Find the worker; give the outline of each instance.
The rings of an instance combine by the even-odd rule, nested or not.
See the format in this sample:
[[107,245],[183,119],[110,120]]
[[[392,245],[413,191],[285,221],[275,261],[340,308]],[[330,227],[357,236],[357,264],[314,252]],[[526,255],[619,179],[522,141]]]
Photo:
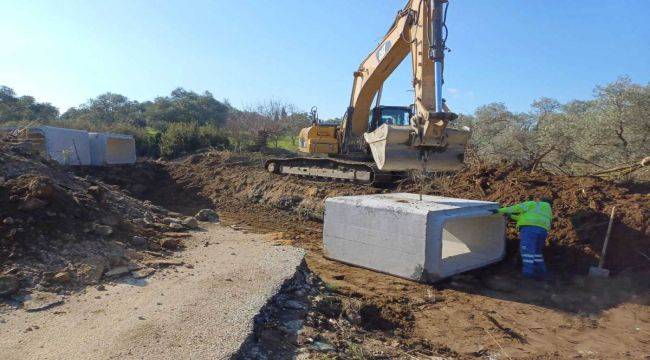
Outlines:
[[542,198],[538,201],[528,201],[508,207],[493,210],[494,213],[498,213],[506,215],[515,220],[519,231],[520,241],[520,251],[523,263],[522,272],[524,277],[540,279],[547,279],[547,270],[542,253],[545,243],[546,238],[551,227],[552,215],[552,204],[553,200],[549,198]]

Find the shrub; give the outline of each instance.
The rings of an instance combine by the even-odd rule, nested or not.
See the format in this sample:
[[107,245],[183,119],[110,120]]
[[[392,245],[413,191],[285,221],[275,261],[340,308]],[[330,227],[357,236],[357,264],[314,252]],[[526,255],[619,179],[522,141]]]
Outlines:
[[229,140],[227,136],[222,133],[219,129],[213,126],[207,125],[205,126],[199,127],[199,133],[203,146],[208,146],[217,148],[224,149],[229,147]]
[[215,147],[224,148],[228,146],[228,139],[216,127],[210,126],[204,126],[200,127],[193,123],[172,123],[167,128],[160,140],[160,155],[169,158],[176,157],[185,153],[195,151],[207,147]]

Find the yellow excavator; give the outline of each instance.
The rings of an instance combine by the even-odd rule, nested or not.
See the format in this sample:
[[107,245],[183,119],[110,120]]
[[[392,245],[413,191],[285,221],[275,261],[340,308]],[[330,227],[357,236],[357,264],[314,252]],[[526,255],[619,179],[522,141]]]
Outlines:
[[[465,148],[470,136],[469,128],[458,129],[447,127],[458,116],[447,108],[442,96],[443,76],[447,31],[446,23],[448,0],[409,0],[377,47],[362,63],[354,75],[350,104],[340,124],[321,124],[313,111],[312,126],[300,130],[298,151],[312,155],[307,157],[285,158],[273,158],[266,161],[265,166],[272,173],[297,175],[372,183],[389,183],[398,175],[410,170],[443,171],[454,171],[462,167]],[[384,106],[380,104],[383,83],[410,52],[412,60],[413,85],[415,96],[412,106]],[[372,109],[373,98],[376,103]]]

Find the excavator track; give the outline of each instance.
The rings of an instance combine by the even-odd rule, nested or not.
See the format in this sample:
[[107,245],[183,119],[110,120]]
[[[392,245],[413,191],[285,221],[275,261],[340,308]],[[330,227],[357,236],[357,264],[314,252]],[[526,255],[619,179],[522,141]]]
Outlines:
[[295,175],[305,177],[354,182],[375,185],[392,183],[396,179],[400,177],[401,173],[380,171],[374,163],[340,159],[325,158],[297,157],[295,158],[272,158],[267,160],[264,165],[267,170],[272,173],[279,174]]

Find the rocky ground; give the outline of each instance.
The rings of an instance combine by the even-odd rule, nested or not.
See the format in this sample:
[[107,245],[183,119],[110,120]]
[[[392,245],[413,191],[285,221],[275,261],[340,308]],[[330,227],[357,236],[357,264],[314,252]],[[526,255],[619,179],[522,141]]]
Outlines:
[[[305,277],[318,284],[311,294],[303,294],[298,287],[289,284],[280,296],[305,299],[308,308],[302,309],[301,327],[293,334],[296,324],[285,308],[270,303],[261,314],[254,334],[240,354],[244,358],[266,357],[281,359],[288,353],[306,357],[357,358],[546,358],[641,358],[649,353],[649,263],[645,256],[650,240],[647,220],[650,207],[646,187],[618,185],[593,178],[558,177],[542,172],[532,172],[515,165],[485,166],[467,170],[453,176],[438,176],[423,182],[406,179],[394,188],[374,188],[362,185],[309,180],[268,174],[262,168],[263,157],[258,154],[238,154],[210,152],[191,156],[172,162],[150,162],[141,164],[134,170],[107,169],[93,175],[109,183],[137,191],[140,198],[153,200],[175,211],[189,211],[193,204],[215,204],[224,223],[251,231],[272,233],[279,244],[290,244],[307,250]],[[546,255],[557,279],[548,283],[531,282],[520,277],[514,230],[509,229],[508,258],[498,265],[458,276],[434,286],[416,283],[330,261],[322,256],[322,202],[328,196],[407,191],[491,200],[507,203],[524,200],[530,194],[554,195],[558,201],[556,205],[557,218]],[[606,266],[613,270],[614,277],[604,282],[585,277],[589,265],[597,261],[609,209],[614,203],[621,209],[612,237],[619,243],[612,246]]]
[[[294,277],[266,304],[256,318],[255,328],[236,354],[238,358],[250,359],[323,358],[393,359],[432,358],[643,358],[650,353],[650,256],[649,198],[647,185],[619,185],[593,178],[577,178],[553,175],[512,164],[473,167],[452,176],[442,175],[422,180],[405,179],[392,188],[375,188],[363,185],[312,180],[268,174],[262,167],[263,155],[210,152],[192,155],[172,162],[142,162],[134,166],[76,169],[73,174],[52,164],[29,160],[24,170],[11,172],[28,157],[17,149],[1,152],[0,217],[13,219],[0,228],[3,255],[2,279],[19,279],[4,299],[19,303],[39,291],[62,296],[84,287],[79,269],[89,263],[86,254],[96,254],[102,263],[97,282],[110,282],[110,271],[139,271],[146,261],[167,261],[187,244],[179,232],[194,225],[190,216],[205,208],[215,208],[223,224],[246,233],[268,233],[272,245],[290,245],[307,250],[306,260]],[[330,196],[404,191],[498,201],[505,204],[525,200],[528,195],[554,195],[556,218],[546,255],[556,280],[542,284],[520,278],[515,231],[508,229],[508,257],[500,264],[458,276],[434,285],[420,284],[334,262],[322,257],[322,230],[323,200]],[[607,223],[607,214],[613,204],[620,209],[613,231],[606,267],[612,269],[614,277],[604,281],[585,277],[588,267],[597,261]],[[54,189],[60,188],[70,201],[60,203],[37,183],[33,187],[27,179],[33,175],[51,179]],[[61,285],[53,280],[63,270],[71,276],[70,285]],[[119,217],[118,225],[107,225],[101,218],[112,215]],[[25,207],[32,197],[38,199],[36,208]],[[104,226],[109,226],[113,233],[101,235]],[[73,234],[76,240],[65,240],[65,233]],[[97,197],[94,186],[107,195]],[[59,249],[74,248],[69,254]]]
[[[144,201],[131,196],[119,188],[89,177],[76,176],[69,169],[41,158],[26,146],[8,141],[0,141],[0,295],[16,306],[35,297],[57,298],[90,285],[96,285],[132,271],[136,275],[151,271],[174,252],[183,248],[183,232],[198,226],[197,218],[172,212],[149,201]],[[217,214],[208,208],[197,216],[202,220],[217,220]]]
[[[284,282],[294,277],[304,255],[303,250],[287,246],[275,246],[263,236],[203,222],[200,230],[192,232],[185,242],[187,248],[170,259],[179,265],[166,267],[140,280],[129,274],[121,274],[99,288],[93,287],[65,296],[65,303],[53,305],[48,311],[29,311],[19,310],[0,313],[0,357],[7,360],[12,359],[228,359],[238,351],[253,326],[253,318]],[[281,301],[280,306],[307,306],[303,303]],[[251,259],[255,259],[255,266],[251,266]]]

